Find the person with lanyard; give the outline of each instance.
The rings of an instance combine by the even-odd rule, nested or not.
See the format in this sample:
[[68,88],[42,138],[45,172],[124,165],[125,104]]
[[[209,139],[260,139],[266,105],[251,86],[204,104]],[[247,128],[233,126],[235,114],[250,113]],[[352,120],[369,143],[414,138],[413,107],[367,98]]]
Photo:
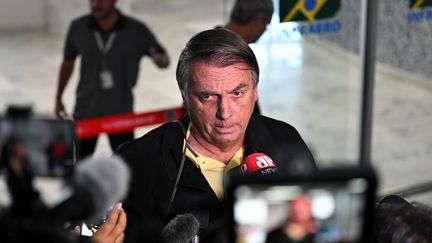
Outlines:
[[[128,164],[132,173],[129,192],[123,204],[128,220],[125,233],[125,242],[158,242],[158,238],[167,226],[180,215],[193,214],[199,223],[198,242],[226,242],[225,230],[230,226],[224,219],[223,203],[224,193],[223,181],[226,173],[239,173],[243,159],[258,153],[266,154],[276,163],[279,171],[287,175],[311,173],[317,169],[312,154],[295,128],[284,122],[253,113],[255,102],[258,97],[259,70],[257,61],[253,52],[246,42],[233,32],[224,28],[217,28],[201,32],[192,37],[181,52],[177,66],[176,78],[187,112],[180,120],[166,123],[139,138],[121,145],[116,151]],[[185,224],[184,229],[191,227]]]
[[[64,50],[64,58],[61,64],[55,101],[55,113],[60,118],[66,118],[67,114],[61,98],[72,74],[76,57],[81,56],[80,76],[76,92],[76,97],[73,118],[76,120],[107,116],[124,113],[133,112],[133,95],[132,90],[137,80],[140,60],[144,56],[150,57],[155,65],[160,68],[166,68],[169,64],[169,58],[166,52],[149,28],[137,20],[122,14],[115,6],[117,0],[89,0],[91,12],[72,21],[67,34]],[[92,154],[95,149],[98,136],[77,141],[77,158],[80,159]],[[126,141],[134,139],[133,131],[114,134],[109,134],[110,145],[113,150],[120,144]]]

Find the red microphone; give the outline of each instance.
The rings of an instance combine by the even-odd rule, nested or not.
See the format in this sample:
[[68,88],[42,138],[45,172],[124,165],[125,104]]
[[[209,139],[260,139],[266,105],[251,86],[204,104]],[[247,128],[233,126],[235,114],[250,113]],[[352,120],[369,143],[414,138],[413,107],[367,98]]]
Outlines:
[[253,153],[246,157],[243,161],[241,167],[242,172],[245,174],[257,174],[266,175],[273,174],[277,172],[277,167],[273,160],[268,156],[262,153]]

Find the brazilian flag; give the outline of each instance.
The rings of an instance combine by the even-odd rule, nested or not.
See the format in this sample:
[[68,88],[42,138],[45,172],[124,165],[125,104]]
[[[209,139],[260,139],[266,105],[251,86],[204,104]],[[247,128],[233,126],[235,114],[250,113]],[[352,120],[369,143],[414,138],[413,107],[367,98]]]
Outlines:
[[432,7],[432,0],[410,0],[410,7],[412,10],[416,10],[420,8],[431,7]]
[[312,22],[316,20],[333,17],[337,12],[340,8],[341,4],[341,0],[280,0],[280,10],[279,14],[280,18],[280,22],[301,21],[307,21]]

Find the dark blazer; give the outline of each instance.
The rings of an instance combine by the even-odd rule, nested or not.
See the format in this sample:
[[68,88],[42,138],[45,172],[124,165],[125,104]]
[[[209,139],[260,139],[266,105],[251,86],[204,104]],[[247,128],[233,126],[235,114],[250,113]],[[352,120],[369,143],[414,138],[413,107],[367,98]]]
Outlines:
[[[219,234],[212,234],[223,227],[224,222],[221,218],[221,203],[214,193],[203,175],[193,162],[186,157],[183,171],[177,188],[177,192],[168,212],[170,198],[182,156],[184,136],[179,123],[171,122],[162,125],[139,138],[133,141],[124,144],[116,151],[127,161],[132,173],[132,177],[128,196],[124,202],[124,206],[128,219],[125,242],[155,242],[161,229],[169,219],[179,213],[190,212],[197,218],[200,224],[200,230],[199,234],[200,242],[221,242],[214,236]],[[247,129],[245,139],[245,156],[257,152],[261,152],[269,156],[275,162],[282,173],[306,173],[316,169],[312,155],[297,131],[289,124],[253,113]],[[189,117],[186,116],[180,120],[186,130],[189,124]]]

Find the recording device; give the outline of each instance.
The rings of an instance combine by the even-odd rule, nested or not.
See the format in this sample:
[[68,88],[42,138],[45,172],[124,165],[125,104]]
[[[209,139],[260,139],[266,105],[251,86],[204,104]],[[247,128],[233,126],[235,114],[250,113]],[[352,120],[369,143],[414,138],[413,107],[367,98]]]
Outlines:
[[277,167],[274,161],[268,156],[262,153],[254,153],[249,155],[243,160],[243,161],[241,165],[241,169],[243,173],[247,175],[251,174],[268,175],[273,174],[277,172]]
[[[9,213],[0,218],[0,239],[15,242],[25,242],[33,236],[45,241],[49,239],[54,239],[58,242],[72,242],[76,239],[69,235],[72,233],[64,228],[65,223],[70,222],[88,220],[88,222],[98,221],[102,218],[108,207],[123,199],[128,189],[129,177],[129,169],[120,157],[115,156],[111,157],[98,157],[84,160],[78,164],[71,180],[59,195],[58,202],[51,207],[43,205],[37,196],[31,196],[32,200],[26,203],[19,201],[22,206],[20,210],[11,209]],[[26,236],[18,236],[9,232],[25,232]],[[23,209],[26,212],[21,215],[11,211],[19,211]],[[17,237],[28,237],[22,239]],[[65,239],[69,237],[71,241]]]
[[271,176],[253,175],[248,176],[230,175],[226,178],[228,213],[230,220],[230,242],[258,243],[271,242],[274,237],[285,237],[299,240],[298,235],[294,237],[286,233],[294,223],[304,226],[302,239],[308,242],[370,242],[369,238],[373,220],[373,208],[376,184],[376,177],[372,169],[346,169],[342,170],[324,170],[308,175],[288,176],[277,173]]
[[0,204],[0,242],[15,242],[44,241],[73,242],[75,238],[64,232],[63,228],[54,226],[49,219],[49,209],[43,201],[40,191],[35,188],[48,181],[45,185],[50,185],[55,182],[60,182],[72,175],[73,165],[73,151],[74,127],[72,121],[62,121],[41,117],[32,117],[32,110],[27,107],[8,107],[6,118],[0,116],[0,180],[7,185],[1,193],[2,197],[9,197],[8,204]]
[[73,145],[74,137],[74,126],[72,121],[66,120],[58,120],[47,118],[39,118],[20,116],[16,115],[11,117],[0,117],[0,175],[6,176],[12,173],[18,174],[25,173],[35,176],[62,178],[70,176],[73,170],[74,154],[74,149]]
[[0,185],[0,192],[2,196],[2,200],[0,200],[0,213],[5,210],[13,208],[15,212],[22,211],[22,215],[29,210],[31,204],[46,203],[55,193],[61,186],[65,179],[69,178],[73,172],[74,154],[74,126],[72,121],[66,120],[59,121],[52,118],[44,117],[40,116],[34,117],[30,108],[22,107],[12,106],[8,108],[6,116],[0,116]]
[[190,213],[180,214],[175,217],[161,230],[160,239],[160,243],[188,243],[190,242],[195,243],[200,242],[197,235],[199,230],[199,223],[197,219]]
[[[80,242],[79,238],[64,227],[65,223],[75,220],[94,220],[102,218],[108,208],[123,198],[128,189],[129,171],[127,167],[119,157],[98,157],[80,162],[74,169],[74,126],[72,121],[36,117],[32,117],[28,109],[8,109],[8,117],[0,117],[0,179],[7,184],[7,191],[11,198],[10,205],[0,205],[0,242]],[[41,198],[41,193],[36,188],[34,183],[41,179],[50,187],[56,179],[67,184],[60,193],[56,194],[57,200],[49,204]],[[1,192],[3,197],[6,193]]]

